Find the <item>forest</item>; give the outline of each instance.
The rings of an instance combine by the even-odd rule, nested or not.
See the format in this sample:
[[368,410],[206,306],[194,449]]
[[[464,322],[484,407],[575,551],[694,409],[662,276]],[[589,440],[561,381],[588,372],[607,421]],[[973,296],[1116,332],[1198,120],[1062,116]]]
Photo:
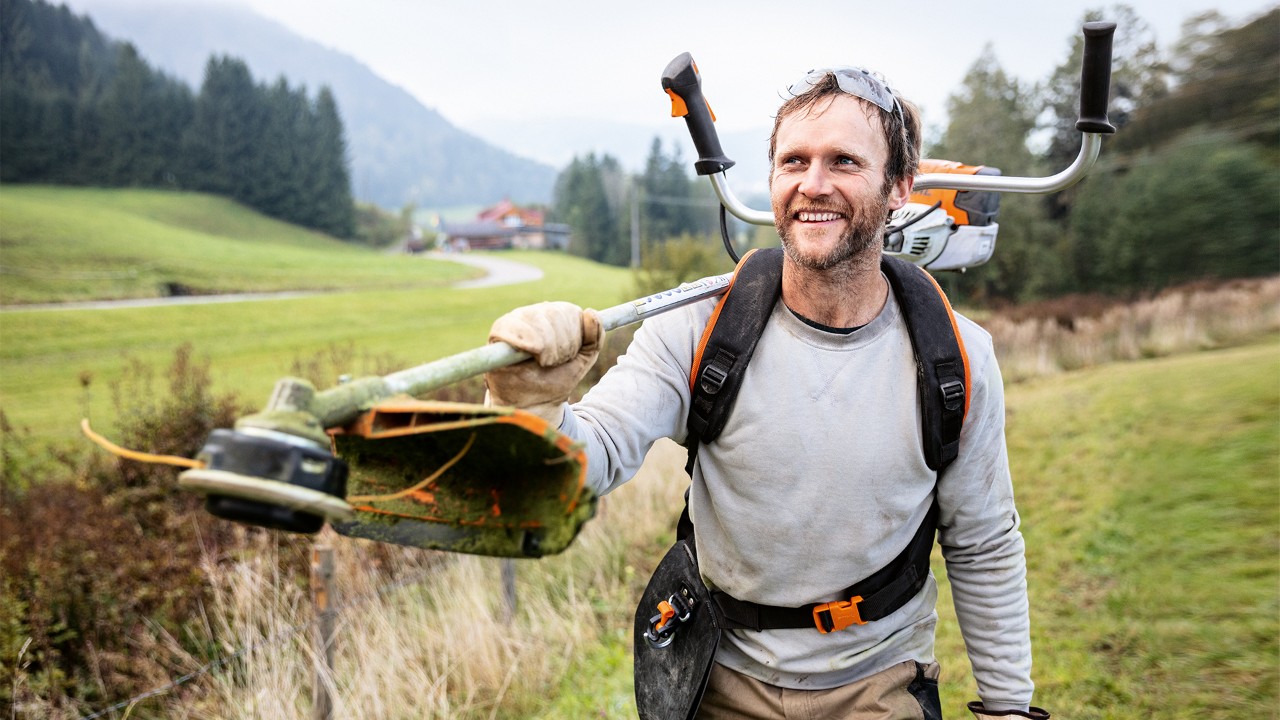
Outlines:
[[333,94],[324,86],[313,96],[282,77],[270,84],[255,81],[243,60],[225,56],[210,57],[198,92],[148,65],[133,45],[109,40],[86,18],[40,0],[0,0],[0,155],[0,182],[159,188],[204,191],[229,197],[275,218],[346,238],[354,235],[356,212],[352,197],[343,124]]

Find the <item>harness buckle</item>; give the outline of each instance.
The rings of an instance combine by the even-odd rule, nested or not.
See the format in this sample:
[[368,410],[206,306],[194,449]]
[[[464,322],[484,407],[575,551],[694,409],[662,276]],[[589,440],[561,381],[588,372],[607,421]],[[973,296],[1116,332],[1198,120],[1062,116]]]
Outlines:
[[837,601],[826,603],[816,606],[813,610],[814,623],[819,632],[823,634],[842,630],[853,624],[862,625],[866,623],[860,616],[858,604],[864,599],[860,596],[855,596],[847,601]]
[[962,407],[964,400],[965,389],[963,381],[959,380],[951,380],[941,384],[940,389],[942,397],[943,405],[948,411],[954,411]]
[[728,372],[724,369],[714,364],[709,364],[704,369],[701,378],[701,384],[704,391],[710,395],[714,395],[719,393],[728,377]]

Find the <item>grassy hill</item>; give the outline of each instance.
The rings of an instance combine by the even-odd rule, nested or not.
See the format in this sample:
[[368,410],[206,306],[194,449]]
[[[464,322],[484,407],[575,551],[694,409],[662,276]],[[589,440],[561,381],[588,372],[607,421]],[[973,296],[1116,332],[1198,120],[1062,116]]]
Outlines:
[[17,426],[30,428],[37,437],[74,437],[78,418],[87,414],[109,430],[111,389],[137,361],[158,369],[168,364],[176,347],[189,342],[196,356],[210,359],[215,386],[257,404],[265,401],[275,380],[322,355],[349,357],[354,366],[340,371],[361,374],[410,366],[485,343],[491,320],[515,306],[540,300],[563,299],[602,308],[630,297],[631,273],[556,253],[525,252],[505,255],[543,268],[542,281],[499,288],[452,290],[449,282],[474,275],[473,268],[424,258],[384,255],[262,217],[235,204],[209,196],[160,192],[7,187],[0,194],[0,260],[4,269],[0,287],[8,303],[89,298],[155,296],[158,282],[171,281],[219,292],[320,289],[333,291],[308,297],[245,303],[98,310],[14,310],[0,316],[0,407]]
[[442,286],[473,274],[473,270],[452,263],[410,262],[408,258],[391,256],[265,217],[224,198],[202,194],[146,190],[115,190],[29,186],[5,186],[0,198],[0,305],[87,300],[155,297],[170,294],[165,287],[175,284],[199,293],[266,292],[290,290],[338,290]]

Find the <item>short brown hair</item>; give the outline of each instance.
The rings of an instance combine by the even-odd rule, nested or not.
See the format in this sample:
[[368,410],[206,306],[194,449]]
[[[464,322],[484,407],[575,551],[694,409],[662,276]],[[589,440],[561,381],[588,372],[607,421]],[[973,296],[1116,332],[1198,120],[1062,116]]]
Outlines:
[[[914,177],[918,170],[921,153],[921,127],[918,111],[914,104],[904,98],[896,96],[902,112],[886,111],[867,101],[857,98],[869,112],[875,110],[888,147],[888,159],[885,170],[885,188],[889,187],[902,178]],[[846,93],[841,89],[835,76],[830,73],[808,90],[787,100],[778,110],[769,142],[768,158],[772,169],[776,147],[777,133],[782,120],[794,114],[813,110],[822,100]]]

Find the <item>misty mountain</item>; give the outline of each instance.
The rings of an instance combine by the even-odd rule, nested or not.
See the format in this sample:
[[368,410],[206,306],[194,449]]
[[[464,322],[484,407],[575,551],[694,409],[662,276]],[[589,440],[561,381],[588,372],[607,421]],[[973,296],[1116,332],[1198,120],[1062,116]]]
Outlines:
[[[596,119],[566,118],[535,120],[504,118],[480,122],[470,129],[490,141],[501,140],[506,146],[537,148],[531,155],[535,159],[559,168],[566,167],[574,157],[593,152],[598,156],[606,154],[613,156],[629,171],[642,173],[654,138],[659,137],[667,154],[678,148],[688,174],[692,175],[697,154],[683,119],[666,118],[654,123],[608,122]],[[740,197],[750,194],[766,194],[769,165],[767,158],[770,127],[742,131],[718,131],[725,154],[738,163],[727,173],[731,187]]]
[[454,126],[399,87],[386,82],[354,58],[301,37],[281,25],[243,8],[192,3],[123,2],[77,2],[77,12],[87,13],[106,35],[133,43],[149,63],[180,78],[199,90],[208,58],[214,54],[232,55],[246,61],[258,83],[272,83],[282,74],[292,86],[305,85],[312,93],[327,84],[336,97],[345,127],[351,163],[352,191],[357,198],[393,209],[410,202],[422,207],[493,203],[507,196],[517,202],[549,202],[557,171],[549,165],[512,154]]

